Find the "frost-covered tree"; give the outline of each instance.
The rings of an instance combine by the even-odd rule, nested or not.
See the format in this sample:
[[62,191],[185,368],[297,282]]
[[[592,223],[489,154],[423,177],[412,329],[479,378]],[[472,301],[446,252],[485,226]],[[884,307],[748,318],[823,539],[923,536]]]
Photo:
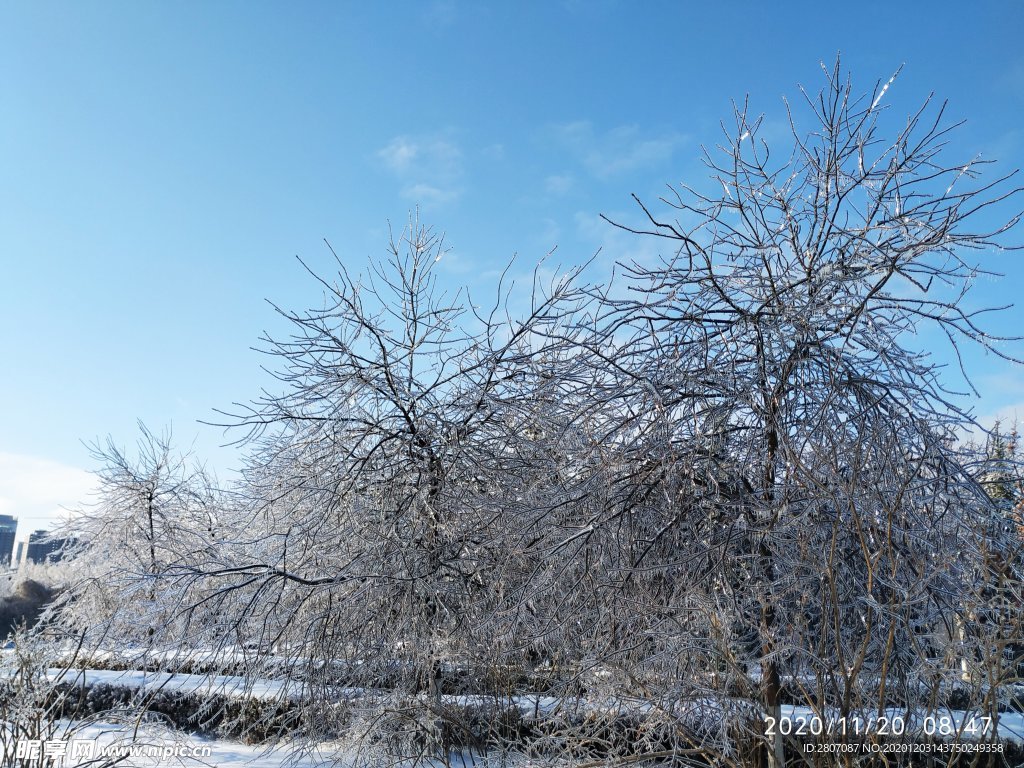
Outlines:
[[68,520],[66,533],[77,542],[70,553],[75,564],[66,570],[70,582],[61,597],[60,622],[64,630],[86,633],[79,641],[85,650],[135,648],[138,655],[181,648],[193,644],[180,621],[184,616],[180,590],[172,575],[214,557],[223,535],[218,518],[228,510],[227,500],[200,464],[174,450],[170,433],[157,435],[140,423],[140,435],[133,455],[110,440],[93,445],[93,454],[99,464],[97,494],[92,505]]
[[980,480],[989,496],[1001,506],[1007,516],[1012,517],[1020,514],[1022,501],[1024,503],[1024,486],[1021,479],[1021,463],[1018,427],[1013,426],[1009,432],[1004,432],[1001,422],[997,420],[987,437]]
[[[565,325],[574,308],[573,273],[543,285],[538,271],[521,319],[506,308],[508,286],[500,287],[491,310],[482,310],[463,294],[447,295],[437,286],[436,269],[445,252],[440,238],[414,220],[390,245],[387,261],[373,263],[369,274],[354,278],[339,258],[334,279],[316,277],[324,291],[324,306],[304,312],[281,311],[294,328],[292,337],[266,341],[284,392],[270,394],[232,416],[231,423],[246,428],[250,457],[245,479],[247,545],[226,544],[234,556],[208,562],[180,579],[210,592],[225,625],[232,623],[276,653],[275,670],[283,664],[300,682],[309,706],[309,729],[325,723],[320,707],[329,688],[343,683],[389,690],[367,721],[367,731],[412,748],[441,749],[450,715],[441,693],[459,687],[459,680],[504,665],[503,656],[515,650],[485,634],[496,613],[518,599],[512,586],[529,567],[509,545],[527,521],[499,502],[513,486],[527,494],[534,479],[521,466],[537,467],[540,453],[525,459],[519,435],[550,428],[528,386],[539,382],[565,358],[572,329]],[[427,735],[419,748],[407,733]],[[548,470],[563,459],[549,456]]]
[[[779,767],[786,762],[785,739],[765,728],[765,717],[778,721],[784,699],[840,714],[881,713],[886,707],[927,708],[957,677],[963,657],[991,654],[958,630],[978,615],[995,552],[1013,547],[992,503],[955,447],[957,430],[970,422],[933,359],[915,346],[915,332],[930,327],[949,340],[954,357],[962,343],[976,343],[1004,356],[962,298],[980,270],[965,254],[999,245],[1018,216],[994,222],[989,210],[1016,194],[1005,177],[978,181],[982,162],[947,160],[944,108],[927,103],[903,123],[890,121],[882,102],[892,80],[859,97],[836,63],[822,90],[788,109],[792,134],[781,154],[762,138],[762,121],[739,106],[717,149],[705,152],[712,179],[708,191],[682,186],[662,201],[674,216],[658,217],[641,203],[650,226],[623,229],[664,240],[675,251],[658,266],[625,265],[632,298],[604,300],[603,332],[587,351],[603,375],[612,371],[622,419],[613,441],[622,454],[608,481],[614,490],[592,537],[613,537],[600,581],[612,597],[596,600],[611,626],[627,627],[619,638],[595,637],[594,655],[622,668],[625,680],[647,680],[651,698],[670,703],[712,694],[722,708],[737,697],[758,703],[743,726],[760,746],[757,760]],[[742,762],[753,758],[728,751],[731,734],[694,731],[691,746]]]
[[147,436],[138,462],[106,449],[102,499],[83,536],[96,560],[66,601],[65,621],[105,638],[128,638],[145,650],[192,649],[248,682],[283,676],[294,729],[308,739],[340,733],[403,758],[445,754],[454,741],[589,764],[616,759],[782,766],[795,751],[778,726],[784,702],[836,717],[932,712],[959,697],[994,714],[1016,671],[1013,640],[1019,636],[1019,535],[956,436],[971,420],[917,340],[926,327],[958,347],[973,342],[1004,354],[963,298],[980,269],[966,258],[971,250],[1000,246],[1017,217],[986,224],[1016,192],[1004,177],[979,182],[983,162],[947,162],[944,108],[927,103],[904,123],[891,120],[882,101],[893,80],[859,98],[836,64],[821,90],[791,108],[786,151],[770,154],[760,121],[739,106],[719,148],[706,153],[711,186],[672,190],[664,217],[640,203],[649,224],[622,228],[664,241],[672,252],[658,264],[623,264],[622,282],[588,289],[574,285],[580,270],[550,281],[537,269],[526,302],[511,299],[504,279],[490,311],[437,285],[443,241],[414,220],[364,276],[353,276],[339,258],[334,278],[313,273],[324,295],[319,308],[282,313],[293,335],[264,341],[280,388],[227,416],[248,450],[243,479],[230,495],[173,461],[164,443]]

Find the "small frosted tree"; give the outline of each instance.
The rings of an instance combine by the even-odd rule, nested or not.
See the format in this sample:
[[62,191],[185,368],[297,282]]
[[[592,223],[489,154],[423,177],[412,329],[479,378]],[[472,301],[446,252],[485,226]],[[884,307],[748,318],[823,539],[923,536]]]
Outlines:
[[66,532],[77,542],[69,553],[75,565],[68,570],[70,582],[61,598],[58,622],[63,630],[86,633],[84,650],[136,648],[142,662],[146,653],[180,649],[196,644],[179,621],[183,614],[180,589],[171,577],[177,570],[213,558],[220,544],[219,516],[228,517],[228,502],[202,467],[173,449],[170,433],[156,435],[142,424],[134,456],[116,445],[112,439],[93,445],[93,455],[99,463],[97,495],[94,504],[69,520]]

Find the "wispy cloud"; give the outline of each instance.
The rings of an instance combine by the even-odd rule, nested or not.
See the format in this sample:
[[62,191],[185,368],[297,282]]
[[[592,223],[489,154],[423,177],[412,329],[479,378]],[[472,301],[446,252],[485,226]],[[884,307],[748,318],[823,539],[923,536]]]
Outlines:
[[424,205],[439,205],[457,199],[459,191],[451,188],[443,188],[424,183],[415,183],[417,184],[407,185],[403,188],[402,195],[408,198]]
[[561,229],[556,220],[550,218],[546,218],[541,221],[541,226],[536,239],[542,248],[551,248],[556,247],[561,236]]
[[457,145],[445,139],[426,137],[398,136],[377,152],[377,156],[402,184],[401,194],[414,202],[426,205],[440,205],[456,199],[461,193],[460,185],[463,174],[463,154]]
[[[636,264],[648,267],[653,267],[659,264],[666,249],[665,242],[658,238],[650,237],[639,237],[614,226],[596,214],[580,211],[575,214],[576,233],[581,242],[588,244],[598,256],[597,261],[607,272],[611,272],[616,263],[629,265]],[[636,215],[634,211],[613,211],[608,214],[610,220],[628,222]]]
[[547,194],[554,196],[561,196],[566,194],[573,187],[574,181],[572,174],[555,174],[545,178],[544,183],[544,187]]
[[490,160],[502,160],[505,156],[505,146],[501,143],[493,143],[486,146],[479,152],[482,156]]
[[979,426],[973,426],[967,429],[962,436],[963,441],[984,444],[986,440],[985,430],[992,430],[998,421],[1001,431],[1005,434],[1011,430],[1024,428],[1024,400],[1011,402],[998,407],[993,407],[976,415],[976,420]]
[[54,522],[67,516],[67,509],[79,507],[87,503],[96,486],[96,478],[84,470],[40,457],[0,452],[0,514],[13,515],[19,519],[18,539],[23,539],[34,529],[45,528]]
[[1007,404],[990,413],[982,415],[979,420],[984,427],[992,429],[998,421],[1004,431],[1010,428],[1024,426],[1024,400]]
[[378,151],[378,155],[390,169],[398,173],[404,173],[409,169],[421,151],[420,146],[415,142],[405,137],[397,137],[387,146]]
[[602,179],[637,170],[657,167],[669,163],[676,149],[686,143],[688,137],[675,132],[654,135],[644,133],[638,125],[622,125],[606,131],[598,131],[590,121],[578,121],[554,126],[554,139],[572,156],[576,158],[592,176]]

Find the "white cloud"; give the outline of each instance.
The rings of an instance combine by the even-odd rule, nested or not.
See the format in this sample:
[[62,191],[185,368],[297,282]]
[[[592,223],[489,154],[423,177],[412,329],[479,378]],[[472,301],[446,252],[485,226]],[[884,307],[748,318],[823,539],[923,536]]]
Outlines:
[[544,181],[545,191],[550,195],[561,196],[567,193],[573,186],[574,180],[571,174],[565,174],[557,175],[549,175]]
[[[589,244],[598,255],[597,262],[607,273],[611,272],[615,264],[637,264],[651,269],[660,265],[663,255],[672,253],[671,245],[660,238],[639,236],[630,233],[611,224],[599,216],[588,212],[579,211],[574,216],[577,235],[583,243]],[[608,214],[611,221],[624,222],[634,222],[636,215],[636,211],[613,211]],[[625,284],[618,279],[612,289],[615,296]]]
[[397,137],[387,146],[378,151],[378,155],[390,169],[400,173],[406,171],[415,159],[419,151],[418,145],[404,137]]
[[985,429],[992,429],[997,421],[1000,423],[1002,431],[1006,432],[1015,427],[1024,428],[1024,400],[1004,405],[993,411],[980,415],[977,420]]
[[402,191],[402,195],[411,200],[427,205],[435,205],[445,203],[457,198],[458,194],[457,190],[441,188],[425,183],[417,183],[403,187]]
[[961,439],[967,442],[972,442],[984,445],[986,438],[985,430],[992,430],[995,426],[995,422],[999,422],[999,430],[1005,434],[1015,428],[1019,430],[1024,429],[1024,400],[1017,402],[1012,402],[995,410],[980,414],[976,418],[979,426],[970,426],[961,434]]
[[88,503],[96,488],[96,478],[87,471],[40,457],[0,452],[0,514],[13,515],[19,519],[18,540],[24,539],[32,530],[45,528],[55,522],[68,516],[68,509],[80,507]]
[[644,135],[638,125],[624,125],[602,132],[596,130],[590,121],[578,121],[555,126],[556,141],[578,160],[591,175],[602,179],[639,169],[652,168],[669,163],[675,150],[688,140],[684,135],[674,132],[657,135]]
[[503,144],[499,143],[495,143],[485,147],[481,150],[481,154],[485,157],[492,160],[500,160],[504,158],[505,154],[505,149]]
[[461,193],[460,183],[463,175],[463,154],[457,145],[445,139],[433,137],[397,136],[377,152],[377,156],[402,184],[401,195],[414,202],[426,205],[439,205],[456,199]]
[[542,248],[551,248],[556,247],[561,235],[561,229],[558,224],[554,219],[546,218],[542,220],[542,226],[537,238]]

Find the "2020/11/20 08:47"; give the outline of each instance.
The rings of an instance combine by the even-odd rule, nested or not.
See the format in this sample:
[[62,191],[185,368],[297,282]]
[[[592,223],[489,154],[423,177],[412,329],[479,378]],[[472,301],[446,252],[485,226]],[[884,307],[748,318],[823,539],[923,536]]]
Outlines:
[[[908,733],[906,719],[903,715],[861,717],[857,716],[821,717],[815,714],[807,715],[789,715],[778,718],[765,716],[765,735],[802,736],[901,736]],[[927,736],[945,737],[959,735],[981,737],[991,733],[992,717],[969,715],[960,728],[956,719],[949,715],[928,715],[920,719],[920,724],[909,732]]]

